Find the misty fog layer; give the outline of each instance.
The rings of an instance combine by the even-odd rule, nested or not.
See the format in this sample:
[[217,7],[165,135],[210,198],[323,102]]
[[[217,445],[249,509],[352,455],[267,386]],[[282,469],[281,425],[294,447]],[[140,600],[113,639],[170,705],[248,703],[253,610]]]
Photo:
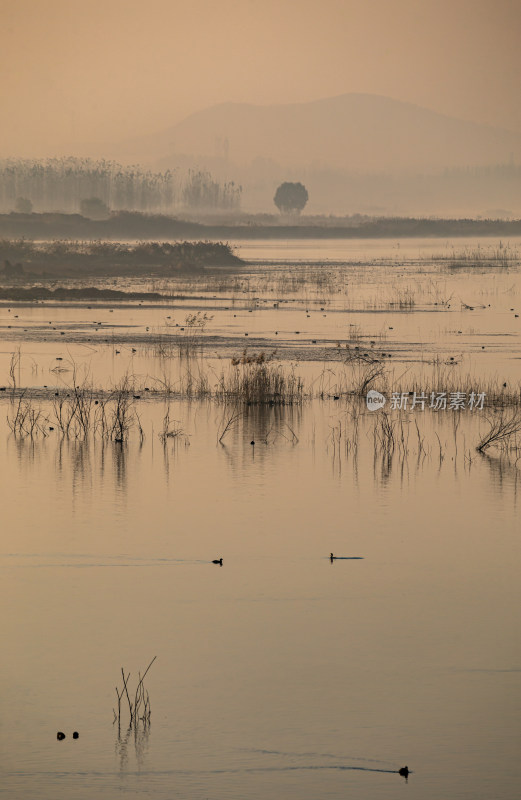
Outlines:
[[[192,115],[174,127],[155,135],[120,143],[116,150],[122,162],[69,157],[42,160],[0,159],[0,212],[70,212],[99,217],[120,210],[167,213],[214,212],[278,213],[272,201],[278,185],[287,180],[305,183],[310,197],[305,214],[422,215],[512,217],[521,213],[521,134],[467,122],[384,97],[352,94],[309,103],[273,106],[245,104],[223,104]],[[99,206],[84,205],[95,199]]]

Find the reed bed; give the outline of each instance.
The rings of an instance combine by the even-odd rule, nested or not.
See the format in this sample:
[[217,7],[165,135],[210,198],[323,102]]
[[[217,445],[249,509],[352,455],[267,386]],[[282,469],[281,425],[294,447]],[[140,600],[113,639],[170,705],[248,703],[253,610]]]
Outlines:
[[[456,426],[468,415],[487,420],[487,427],[473,444],[482,454],[488,450],[517,451],[520,437],[521,381],[505,381],[498,377],[480,381],[462,369],[457,362],[437,357],[417,371],[399,371],[373,357],[366,359],[361,351],[346,358],[344,363],[324,366],[318,378],[305,380],[296,364],[286,364],[278,360],[276,351],[255,353],[244,350],[220,368],[191,351],[187,354],[179,353],[173,380],[165,372],[162,379],[127,375],[113,388],[104,391],[87,380],[80,380],[73,364],[70,385],[61,389],[31,390],[20,386],[20,351],[13,353],[9,369],[10,384],[3,395],[7,402],[7,423],[13,435],[21,439],[45,438],[53,429],[66,439],[85,440],[95,438],[122,444],[137,434],[142,441],[144,432],[139,413],[140,401],[145,399],[169,401],[173,399],[212,402],[222,407],[222,420],[216,437],[220,443],[237,426],[247,407],[279,407],[300,406],[313,400],[335,401],[345,417],[341,425],[332,426],[329,442],[336,452],[357,452],[360,415],[367,412],[365,398],[370,389],[382,393],[386,399],[385,407],[374,416],[373,449],[386,456],[404,452],[409,447],[408,432],[410,428],[422,454],[422,416],[412,411],[423,411],[450,414]],[[171,418],[168,406],[158,436],[165,447],[168,442],[189,444],[189,438],[180,422]],[[452,394],[466,397],[483,395],[483,402],[475,408],[453,408],[450,404]],[[432,445],[442,462],[445,451],[438,439]],[[413,400],[421,394],[425,397],[421,406]],[[445,405],[435,401],[437,395],[446,397]],[[393,404],[396,397],[402,398],[403,405]]]
[[389,391],[401,393],[411,393],[420,389],[430,394],[433,392],[437,394],[444,393],[448,396],[458,392],[465,394],[468,398],[472,392],[476,394],[481,393],[485,395],[485,406],[494,408],[521,407],[521,380],[516,381],[493,377],[481,379],[470,373],[465,373],[460,370],[457,362],[437,356],[430,363],[430,369],[423,369],[420,374],[412,377],[405,374],[395,379],[388,373],[387,387]]
[[222,373],[215,391],[215,398],[220,401],[238,401],[247,405],[257,404],[280,405],[289,405],[301,403],[304,398],[304,383],[301,377],[297,375],[293,368],[288,372],[282,365],[273,363],[264,359],[262,353],[255,360],[245,359],[232,362],[231,370],[226,373]]
[[487,246],[483,247],[478,244],[476,247],[467,247],[456,250],[454,247],[450,254],[433,256],[432,260],[436,262],[445,262],[450,268],[467,267],[506,268],[521,263],[521,252],[518,248],[511,245],[500,242],[498,246]]
[[[308,289],[312,295],[320,294],[324,295],[335,294],[340,290],[347,290],[348,283],[344,263],[332,268],[330,264],[311,264],[299,263],[295,269],[295,264],[274,264],[270,262],[268,274],[242,270],[239,274],[234,273],[214,275],[202,274],[191,276],[189,282],[181,277],[176,280],[176,291],[190,294],[195,291],[203,293],[227,294],[238,297],[247,295],[252,298],[263,294],[281,296],[301,295],[303,289]],[[155,290],[170,291],[171,283],[154,281],[149,286]]]
[[45,412],[41,406],[42,397],[31,396],[28,390],[12,390],[7,418],[8,425],[14,435],[20,438],[33,438],[38,435],[46,436],[56,429],[66,438],[86,440],[91,435],[122,444],[127,440],[132,429],[138,429],[140,438],[144,439],[144,433],[136,406],[137,397],[130,378],[126,376],[112,391],[104,392],[85,383],[80,385],[75,383],[67,390],[48,392],[44,398],[51,400],[51,408]]
[[173,332],[167,335],[159,334],[151,349],[153,355],[164,360],[182,356],[189,357],[202,352],[204,345],[204,333],[209,322],[213,319],[213,315],[199,311],[187,315],[181,326],[167,323],[167,327]]
[[[502,408],[478,414],[472,412],[456,411],[440,413],[426,407],[423,412],[412,412],[406,409],[392,410],[388,405],[376,412],[368,411],[363,397],[352,394],[342,403],[333,405],[338,414],[337,423],[331,424],[325,444],[337,461],[349,457],[357,459],[361,449],[366,453],[368,447],[384,471],[388,473],[395,458],[404,466],[412,456],[420,463],[426,458],[435,458],[441,467],[447,456],[452,456],[449,462],[464,459],[470,466],[477,452],[517,464],[521,450],[521,410],[514,408]],[[299,408],[300,400],[293,405],[275,401],[264,389],[260,402],[252,402],[247,392],[243,398],[238,396],[231,385],[231,391],[219,397],[214,393],[211,398],[222,407],[222,416],[216,425],[217,442],[221,444],[231,432],[237,430],[239,438],[243,437],[245,430],[254,424],[256,442],[267,446],[283,439],[294,446],[299,444],[301,432],[289,424],[287,415],[291,408]],[[23,392],[12,404],[15,418],[21,405],[19,426],[10,425],[16,438],[32,440],[48,434],[52,416],[26,399]],[[170,406],[166,407],[162,428],[157,434],[166,451],[167,443],[190,445],[190,438],[181,422],[171,417]],[[85,444],[101,435],[103,441],[119,441],[107,424],[105,435],[93,426],[89,430],[89,437],[79,436],[75,439]],[[71,429],[64,428],[60,431],[64,439],[72,438]],[[130,428],[123,441],[130,441]],[[313,447],[315,447],[315,426],[313,425]],[[252,365],[257,370],[267,365]],[[252,364],[244,366],[251,371]],[[250,417],[252,413],[256,415],[253,421]]]

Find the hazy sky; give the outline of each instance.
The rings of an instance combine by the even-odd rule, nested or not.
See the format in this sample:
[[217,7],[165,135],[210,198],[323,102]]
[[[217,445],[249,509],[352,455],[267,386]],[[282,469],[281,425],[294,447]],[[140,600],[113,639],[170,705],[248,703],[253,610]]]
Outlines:
[[285,103],[311,100],[353,91],[383,94],[454,115],[521,131],[521,46],[521,0],[244,0],[0,0],[0,155],[48,155],[72,150],[75,143],[114,141],[167,128],[191,112],[219,102]]

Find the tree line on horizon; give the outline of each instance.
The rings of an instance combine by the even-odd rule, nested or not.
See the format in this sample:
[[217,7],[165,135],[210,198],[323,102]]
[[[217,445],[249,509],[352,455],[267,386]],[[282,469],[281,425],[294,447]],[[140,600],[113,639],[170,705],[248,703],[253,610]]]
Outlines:
[[0,212],[16,211],[23,213],[55,211],[98,216],[120,210],[168,213],[181,208],[208,210],[234,210],[240,207],[242,188],[233,182],[218,182],[208,171],[194,169],[184,173],[177,171],[152,172],[137,165],[125,166],[113,161],[69,157],[45,159],[0,159]]

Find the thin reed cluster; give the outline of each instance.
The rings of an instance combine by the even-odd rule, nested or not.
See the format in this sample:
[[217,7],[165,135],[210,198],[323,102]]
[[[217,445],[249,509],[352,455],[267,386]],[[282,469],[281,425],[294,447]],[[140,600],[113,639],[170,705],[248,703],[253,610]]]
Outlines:
[[[123,707],[128,707],[130,719],[130,726],[136,727],[140,721],[145,726],[150,725],[151,710],[150,697],[144,683],[145,678],[157,656],[154,656],[142,676],[138,672],[138,681],[132,697],[129,688],[130,673],[126,674],[122,667],[121,670],[123,685],[120,690],[116,685],[115,689],[117,697],[117,709],[113,709],[114,717],[114,721],[120,725],[123,711],[122,706],[123,701]],[[128,703],[124,703],[125,698]]]

